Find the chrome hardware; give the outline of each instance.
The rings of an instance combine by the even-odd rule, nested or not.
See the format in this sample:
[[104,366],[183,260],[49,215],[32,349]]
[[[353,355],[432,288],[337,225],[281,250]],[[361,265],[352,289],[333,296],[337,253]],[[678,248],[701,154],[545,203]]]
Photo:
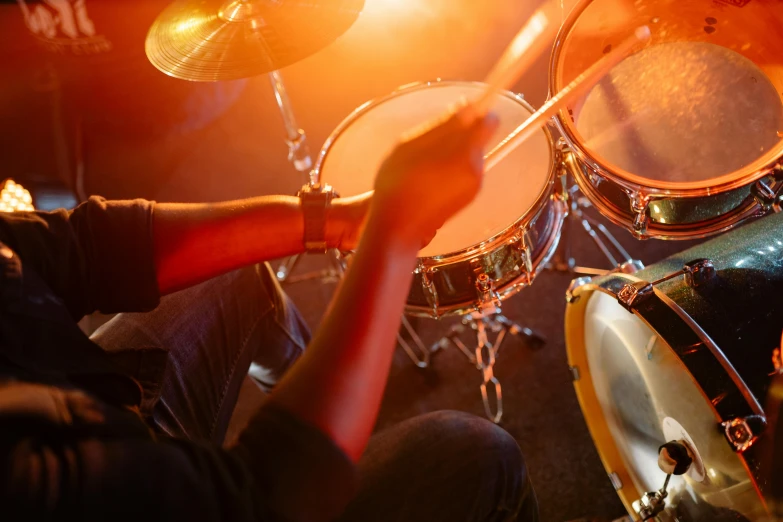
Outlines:
[[[478,320],[474,323],[476,327],[478,342],[475,352],[476,363],[482,373],[483,381],[480,387],[481,394],[486,416],[491,420],[496,423],[500,422],[503,414],[502,388],[498,380],[494,375],[494,366],[499,345],[505,335],[499,334],[494,343],[490,343],[488,339],[484,322],[479,315]],[[495,407],[493,410],[486,386],[493,384],[495,395]],[[487,355],[485,363],[484,351]]]
[[[591,202],[581,195],[578,186],[574,185],[567,189],[569,201],[569,213],[562,230],[561,237],[561,247],[552,263],[552,269],[581,274],[602,275],[629,264],[643,267],[639,261],[632,260],[630,255],[608,229],[601,223],[584,211],[591,206]],[[590,237],[595,245],[601,252],[611,265],[612,269],[601,269],[581,266],[577,266],[576,260],[571,256],[571,251],[570,239],[571,229],[581,227]],[[577,167],[572,153],[564,151],[561,167],[564,171],[568,172]],[[625,272],[624,267],[621,271]]]
[[[414,327],[410,323],[405,315],[402,315],[402,325],[410,336],[413,344],[412,347],[402,336],[398,331],[397,337],[398,343],[415,365],[420,368],[426,368],[429,366],[431,353],[424,344]],[[416,352],[418,349],[418,355]]]
[[684,275],[686,283],[691,288],[700,286],[712,280],[716,274],[713,262],[708,259],[696,259],[684,264],[681,270],[671,273],[651,283],[653,285],[657,285],[680,275]]
[[479,259],[473,258],[470,263],[475,276],[474,284],[476,289],[478,300],[476,307],[476,311],[482,313],[491,313],[499,310],[501,303],[500,298],[494,287],[494,281],[484,272]]
[[581,376],[578,367],[574,366],[569,366],[569,370],[571,374],[572,378],[572,381],[579,381]]
[[637,511],[642,521],[646,521],[652,519],[661,513],[665,508],[665,500],[668,496],[668,493],[665,489],[668,485],[669,476],[667,476],[667,483],[662,491],[646,492],[641,499],[633,503],[633,506]]
[[633,274],[645,268],[643,262],[639,260],[627,260],[619,265],[615,272],[627,274]]
[[286,130],[286,143],[289,148],[288,160],[292,163],[295,169],[300,172],[306,172],[310,171],[310,185],[318,185],[318,174],[315,170],[311,171],[312,161],[307,143],[306,135],[303,129],[299,128],[281,75],[279,71],[274,71],[269,73],[269,77],[280,113]]
[[532,243],[528,231],[524,229],[520,230],[521,235],[516,236],[513,240],[520,252],[525,271],[526,280],[526,284],[531,284],[534,270],[533,264]]
[[684,271],[686,285],[692,288],[697,287],[713,279],[716,273],[713,262],[708,259],[699,259],[686,263],[683,269]]
[[783,177],[783,168],[777,166],[772,175],[772,182],[778,184],[775,186],[771,185],[767,179],[761,179],[751,186],[751,194],[756,201],[762,208],[764,212],[768,212],[770,209],[777,213],[781,211],[781,205],[783,202],[783,183],[779,183]]
[[[653,287],[680,275],[684,275],[687,286],[692,288],[700,286],[707,283],[715,278],[716,273],[713,262],[708,259],[697,259],[684,264],[682,269],[671,273],[650,283],[645,281],[639,281],[625,284],[617,294],[618,302],[628,310],[631,311],[651,295],[654,291]],[[635,267],[632,263],[625,267],[632,271]]]
[[631,210],[634,215],[632,226],[634,236],[640,239],[644,239],[649,221],[649,211],[648,207],[650,199],[649,197],[638,193],[631,196]]
[[[493,370],[497,355],[502,344],[508,335],[513,336],[523,336],[536,344],[545,342],[545,340],[529,328],[519,325],[496,311],[491,313],[474,312],[465,316],[460,323],[451,326],[447,334],[431,346],[430,353],[453,345],[461,351],[473,366],[482,372],[482,381],[480,388],[483,403],[487,417],[494,422],[500,422],[503,413],[502,394],[501,384],[494,375]],[[459,337],[466,331],[468,327],[476,333],[476,345],[472,351]],[[494,386],[496,398],[494,409],[488,391],[488,385]],[[494,340],[489,342],[489,332],[495,334]]]
[[577,302],[581,297],[578,295],[573,295],[576,289],[589,283],[592,279],[592,277],[587,276],[581,277],[572,280],[566,292],[566,302],[569,304]]
[[653,284],[645,281],[637,281],[637,282],[625,284],[617,294],[617,299],[620,304],[630,312],[654,293]]
[[753,445],[766,427],[767,423],[765,417],[758,415],[751,415],[744,417],[731,419],[730,421],[722,422],[721,426],[724,430],[724,434],[727,440],[736,452],[741,453],[745,451]]
[[615,472],[611,472],[608,476],[611,483],[613,487],[616,491],[618,491],[623,488],[623,484],[619,476]]
[[433,315],[434,317],[438,317],[438,310],[439,300],[437,290],[432,277],[437,269],[425,267],[420,261],[417,270],[421,275],[422,285],[422,289],[425,295],[427,302],[432,309]]

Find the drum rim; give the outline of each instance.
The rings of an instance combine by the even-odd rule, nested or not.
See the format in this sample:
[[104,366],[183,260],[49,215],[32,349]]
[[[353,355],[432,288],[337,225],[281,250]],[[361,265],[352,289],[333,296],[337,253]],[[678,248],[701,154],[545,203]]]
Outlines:
[[[691,223],[667,223],[649,222],[641,238],[654,238],[664,240],[689,240],[710,237],[735,228],[743,224],[751,218],[758,217],[764,213],[758,203],[752,200],[744,202],[735,209],[718,214],[711,218]],[[570,165],[571,161],[580,162],[579,158],[567,152],[563,159],[569,171],[573,176],[579,188],[603,216],[616,225],[627,229],[633,232],[632,222],[633,218],[624,213],[620,207],[607,200],[598,188],[594,187],[578,165]],[[660,198],[650,195],[650,204]]]
[[[545,126],[541,128],[545,135],[549,148],[550,165],[546,180],[533,205],[526,210],[519,218],[497,234],[483,241],[459,250],[432,256],[417,257],[422,266],[429,268],[452,263],[456,260],[470,258],[495,250],[499,243],[503,243],[532,220],[551,199],[547,196],[552,189],[557,168],[557,156],[558,150],[549,128]],[[319,153],[314,169],[314,178],[320,180],[321,170],[333,144],[354,121],[377,106],[406,93],[429,88],[466,85],[479,87],[487,85],[482,82],[474,81],[444,80],[439,79],[434,81],[415,82],[403,85],[386,95],[365,102],[346,116],[325,141]],[[532,114],[535,110],[530,103],[525,100],[523,95],[504,90],[497,93],[525,107]]]
[[[584,366],[577,366],[580,377],[573,382],[583,416],[603,464],[608,474],[614,472],[632,478],[628,465],[621,453],[611,432],[597,396],[588,363],[584,336],[586,305],[591,295],[598,291],[616,299],[616,293],[608,286],[613,282],[638,282],[642,279],[630,274],[613,273],[595,278],[572,289],[572,299],[567,304],[565,321],[566,337],[566,351],[569,367],[573,367],[577,358]],[[762,407],[726,356],[697,322],[677,303],[658,288],[652,288],[655,296],[668,307],[704,342],[713,356],[729,375],[749,407],[754,413],[764,415]],[[752,452],[736,452],[763,505],[765,501],[759,487],[760,475]],[[696,385],[700,393],[711,409],[718,425],[724,420],[714,404],[688,366],[677,353],[672,350],[674,355]],[[631,504],[642,496],[633,480],[631,494],[640,495],[632,500],[618,488],[616,492],[631,515],[638,516]],[[632,313],[666,343],[671,351],[671,344],[657,329],[650,324],[644,314],[636,310]],[[602,414],[596,418],[588,418],[587,411],[597,411]]]
[[[578,158],[592,168],[600,175],[628,189],[651,196],[684,197],[682,198],[707,196],[728,191],[748,185],[764,177],[781,162],[783,155],[783,140],[755,161],[733,172],[697,182],[654,181],[637,175],[606,162],[583,146],[572,124],[568,109],[564,108],[557,113],[554,118],[558,130]],[[594,0],[580,0],[569,13],[559,30],[553,45],[549,66],[549,87],[550,97],[561,88],[558,81],[559,64],[563,55],[563,48],[580,16]]]

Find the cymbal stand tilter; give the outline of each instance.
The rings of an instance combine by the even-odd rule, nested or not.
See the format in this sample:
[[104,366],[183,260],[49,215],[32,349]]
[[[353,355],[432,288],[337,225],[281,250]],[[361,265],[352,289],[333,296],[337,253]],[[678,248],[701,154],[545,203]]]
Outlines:
[[[305,131],[298,126],[280,71],[272,71],[269,76],[279,111],[282,117],[286,132],[286,143],[289,149],[288,159],[296,170],[307,174],[307,179],[310,184],[315,184],[319,181],[314,178],[313,164],[306,138]],[[293,283],[313,279],[322,279],[332,282],[338,281],[341,277],[345,267],[341,256],[335,249],[326,253],[330,264],[329,268],[296,276],[290,276],[302,257],[299,253],[283,260],[276,270],[276,276],[280,282]]]
[[[548,266],[552,270],[579,274],[594,275],[602,275],[614,270],[631,273],[644,268],[643,262],[634,260],[605,225],[585,212],[591,205],[590,201],[581,194],[578,187],[574,184],[568,189],[569,213],[563,225],[561,236],[560,245]],[[602,269],[577,265],[575,258],[571,254],[573,232],[580,229],[584,230],[611,265],[612,269]]]

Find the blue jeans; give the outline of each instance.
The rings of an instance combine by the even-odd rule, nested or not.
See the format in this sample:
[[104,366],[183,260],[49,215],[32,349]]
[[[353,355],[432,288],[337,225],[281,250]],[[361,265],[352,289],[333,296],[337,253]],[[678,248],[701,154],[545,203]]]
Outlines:
[[[309,339],[309,332],[297,309],[283,292],[268,265],[264,264],[238,270],[163,298],[157,310],[142,314],[120,314],[94,333],[92,339],[109,352],[119,355],[130,350],[139,354],[168,352],[165,370],[160,357],[136,357],[130,370],[144,386],[145,398],[142,408],[154,427],[174,436],[222,444],[241,386],[252,362],[252,376],[265,388],[269,390],[302,353]],[[341,518],[342,522],[390,521],[537,521],[536,497],[529,483],[522,454],[515,440],[505,431],[486,420],[459,412],[437,412],[410,419],[373,436],[359,464],[360,491]]]

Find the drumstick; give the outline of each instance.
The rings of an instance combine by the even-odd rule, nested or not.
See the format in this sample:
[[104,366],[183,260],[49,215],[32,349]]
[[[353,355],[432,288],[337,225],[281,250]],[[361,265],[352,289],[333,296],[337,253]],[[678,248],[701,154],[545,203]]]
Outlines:
[[557,6],[556,2],[549,0],[539,8],[517,34],[501,56],[498,61],[485,79],[487,86],[480,96],[472,103],[470,112],[472,117],[477,118],[484,116],[488,110],[495,95],[500,91],[509,89],[524,72],[529,68],[555,36],[558,26],[555,22]]
[[637,28],[633,35],[625,40],[616,48],[581,74],[553,97],[489,152],[484,156],[485,162],[485,172],[488,171],[545,124],[548,120],[568,103],[587,92],[606,74],[615,66],[620,63],[637,43],[647,41],[651,35],[648,25]]

